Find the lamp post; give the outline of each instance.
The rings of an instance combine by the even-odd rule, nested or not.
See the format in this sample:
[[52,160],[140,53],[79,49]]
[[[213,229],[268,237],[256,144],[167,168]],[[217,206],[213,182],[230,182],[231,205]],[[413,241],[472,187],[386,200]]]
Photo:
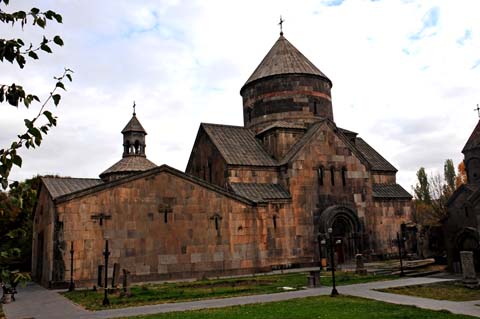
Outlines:
[[108,297],[108,289],[107,285],[108,277],[108,258],[110,254],[110,252],[108,246],[108,240],[106,240],[105,245],[105,250],[103,253],[103,254],[105,258],[105,267],[104,286],[104,298],[102,304],[105,306],[110,304]]
[[70,281],[68,289],[70,292],[75,290],[75,284],[73,280],[73,275],[74,267],[73,263],[74,253],[74,245],[72,240],[71,244],[70,255]]
[[397,231],[397,242],[399,254],[400,264],[400,277],[404,277],[405,275],[403,268],[402,251],[402,238],[401,240],[400,235]]
[[336,288],[335,277],[335,271],[334,252],[334,247],[333,230],[332,228],[328,228],[329,237],[330,245],[330,255],[331,261],[332,281],[332,286],[331,297],[333,297],[339,295],[339,294]]

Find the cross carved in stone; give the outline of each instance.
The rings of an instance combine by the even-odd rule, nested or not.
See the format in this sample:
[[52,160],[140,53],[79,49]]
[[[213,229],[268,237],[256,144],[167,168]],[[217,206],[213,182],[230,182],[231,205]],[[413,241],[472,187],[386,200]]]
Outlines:
[[173,209],[171,208],[169,204],[162,206],[159,207],[158,212],[162,214],[164,214],[164,223],[168,223],[168,215],[169,213],[173,213]]
[[100,221],[99,224],[101,226],[103,225],[103,221],[105,220],[109,220],[111,219],[111,215],[108,215],[104,213],[101,213],[93,215],[91,217],[92,220],[98,220]]

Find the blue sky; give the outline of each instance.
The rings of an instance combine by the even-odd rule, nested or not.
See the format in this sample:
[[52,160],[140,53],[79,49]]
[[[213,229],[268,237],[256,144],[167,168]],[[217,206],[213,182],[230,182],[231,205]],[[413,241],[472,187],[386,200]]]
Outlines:
[[[441,170],[445,159],[452,158],[456,164],[462,159],[461,150],[478,119],[473,109],[479,103],[480,63],[479,1],[382,0],[268,1],[210,1],[150,0],[134,1],[110,0],[91,2],[76,0],[45,0],[32,2],[38,8],[55,10],[63,14],[64,25],[48,25],[46,35],[61,34],[66,46],[55,50],[54,55],[41,55],[38,62],[29,61],[24,71],[4,63],[0,65],[0,83],[18,82],[43,98],[51,89],[54,77],[67,67],[75,70],[74,81],[68,85],[59,108],[54,110],[59,118],[59,125],[47,137],[43,145],[37,150],[23,152],[25,167],[12,173],[12,179],[23,179],[38,173],[83,177],[96,177],[121,157],[122,141],[120,132],[131,116],[131,104],[136,100],[138,117],[147,131],[147,156],[157,164],[167,164],[184,171],[200,122],[242,125],[242,101],[238,91],[277,39],[279,15],[283,15],[285,36],[333,81],[333,107],[337,125],[357,132],[399,169],[398,180],[408,191],[415,182],[415,171],[423,165],[429,173]],[[0,143],[5,146],[22,130],[23,118],[33,117],[34,107],[30,111],[11,108],[0,120]],[[20,35],[33,41],[42,35],[36,28],[27,27],[23,33],[18,28],[2,27],[1,35],[12,36]],[[9,7],[27,9],[20,1]]]

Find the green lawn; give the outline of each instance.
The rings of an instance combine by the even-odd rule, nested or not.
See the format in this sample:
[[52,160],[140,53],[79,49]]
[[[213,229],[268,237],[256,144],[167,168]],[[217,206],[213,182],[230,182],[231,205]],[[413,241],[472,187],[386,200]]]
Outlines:
[[[139,286],[132,286],[132,297],[124,297],[114,294],[108,295],[111,305],[107,307],[102,306],[103,292],[96,292],[84,290],[63,293],[66,297],[89,310],[101,310],[107,308],[118,308],[142,305],[193,300],[230,297],[244,295],[276,293],[286,291],[283,287],[289,287],[293,290],[304,289],[307,282],[307,273],[289,273],[291,274],[273,275],[262,275],[228,279],[206,280],[202,280],[190,282],[155,284],[147,284]],[[362,276],[351,273],[339,272],[336,276],[336,281],[338,285],[360,283],[379,280],[396,279],[397,277],[389,275],[376,276],[372,275]],[[331,286],[331,278],[328,273],[322,273],[321,284]]]
[[465,301],[480,300],[480,290],[465,288],[461,282],[452,281],[448,282],[444,282],[429,284],[417,285],[383,289],[378,291],[399,294],[440,300],[459,301]]
[[0,304],[0,319],[4,319],[5,317],[2,306],[1,302]]
[[310,319],[314,318],[343,319],[420,319],[473,318],[473,317],[461,315],[454,315],[446,311],[439,311],[425,310],[410,306],[395,305],[377,301],[347,296],[341,296],[333,298],[328,296],[321,296],[299,299],[294,299],[286,301],[269,303],[239,306],[215,309],[209,309],[196,311],[178,312],[136,317],[132,317],[129,319],[162,319],[166,318],[173,319],[218,319],[222,318],[235,319],[278,319],[282,318],[295,319]]

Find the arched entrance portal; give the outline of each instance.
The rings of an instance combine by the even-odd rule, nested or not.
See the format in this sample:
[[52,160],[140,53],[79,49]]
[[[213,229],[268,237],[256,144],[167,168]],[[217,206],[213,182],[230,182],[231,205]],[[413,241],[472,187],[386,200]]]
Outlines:
[[362,229],[360,221],[356,213],[353,209],[348,207],[335,205],[326,209],[321,213],[319,223],[319,232],[327,237],[328,229],[332,227],[332,235],[335,241],[335,251],[337,255],[337,259],[339,263],[342,263],[353,260],[357,252],[361,251],[360,242],[361,236],[361,229]]

